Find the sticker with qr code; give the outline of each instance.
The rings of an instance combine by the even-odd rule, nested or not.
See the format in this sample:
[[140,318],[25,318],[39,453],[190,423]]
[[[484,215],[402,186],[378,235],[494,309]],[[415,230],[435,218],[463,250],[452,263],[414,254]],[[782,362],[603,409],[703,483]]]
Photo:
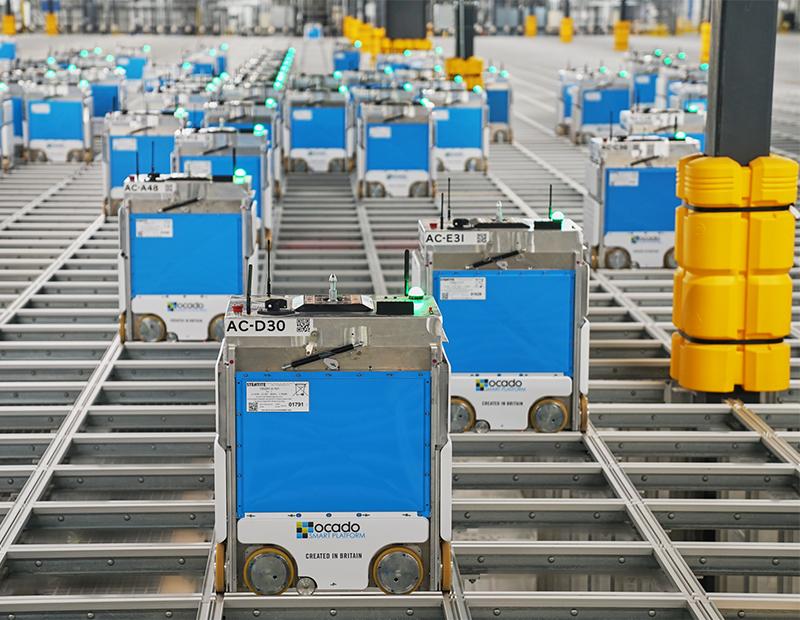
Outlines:
[[486,277],[444,277],[440,279],[440,300],[486,300]]
[[253,382],[247,381],[246,386],[246,406],[248,412],[308,412],[310,408],[310,385],[308,381],[302,382],[285,381]]
[[225,336],[284,337],[302,336],[309,334],[313,329],[313,318],[300,318],[261,316],[246,316],[230,314],[225,318]]

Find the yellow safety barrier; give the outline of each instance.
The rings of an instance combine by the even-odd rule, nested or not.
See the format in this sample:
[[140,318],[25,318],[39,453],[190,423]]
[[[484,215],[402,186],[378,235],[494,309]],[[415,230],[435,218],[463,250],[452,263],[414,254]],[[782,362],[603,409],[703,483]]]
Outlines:
[[614,51],[627,51],[629,48],[629,39],[631,31],[631,22],[627,20],[621,20],[616,23],[614,29]]
[[793,264],[795,218],[789,208],[797,197],[798,163],[779,156],[759,157],[744,168],[728,157],[707,157],[699,154],[683,158],[678,164],[677,195],[685,203],[677,209],[675,258],[679,266],[674,275],[673,322],[678,331],[673,335],[670,373],[684,388],[707,392],[732,392],[737,385],[748,391],[778,391],[788,389],[790,348],[783,340],[790,333],[792,282],[788,273]]
[[16,35],[16,17],[12,14],[10,15],[3,15],[2,24],[2,31],[4,35]]
[[525,37],[533,37],[537,35],[538,31],[538,24],[537,19],[535,15],[527,15],[525,23]]
[[51,35],[58,35],[58,19],[56,13],[46,13],[45,16],[45,30],[46,34]]
[[700,24],[700,63],[709,63],[710,53],[711,29],[711,25],[708,21]]
[[445,59],[445,69],[448,79],[455,80],[459,76],[469,90],[477,86],[483,87],[483,82],[482,77],[484,62],[482,58],[473,56],[465,60],[459,57],[454,57]]
[[571,17],[565,17],[561,19],[559,34],[561,42],[566,43],[572,42],[573,36],[573,22]]

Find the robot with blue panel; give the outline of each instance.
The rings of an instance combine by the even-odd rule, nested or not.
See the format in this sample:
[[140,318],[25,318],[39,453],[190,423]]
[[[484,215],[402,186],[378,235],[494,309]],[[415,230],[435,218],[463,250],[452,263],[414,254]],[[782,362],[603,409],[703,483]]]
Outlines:
[[559,135],[569,135],[571,129],[572,115],[572,99],[580,71],[576,69],[568,69],[558,70],[557,103],[557,118],[556,133]]
[[254,251],[252,193],[245,179],[228,176],[226,180],[180,175],[160,175],[156,173],[130,177],[125,183],[123,203],[119,210],[120,234],[120,289],[123,337],[148,342],[166,340],[190,341],[223,340],[223,319],[230,295],[246,292],[249,266],[257,267],[257,255]]
[[448,435],[448,362],[444,352],[441,316],[432,297],[394,297],[339,294],[333,275],[328,295],[232,297],[225,318],[225,337],[217,366],[217,441],[215,445],[216,549],[216,591],[277,595],[294,586],[300,594],[362,592],[402,595],[415,591],[438,592],[450,590],[451,484],[452,445]]
[[90,83],[93,104],[92,109],[92,118],[95,125],[95,133],[101,133],[105,116],[110,112],[114,112],[126,109],[127,89],[127,81],[123,69],[113,71],[92,69],[81,72],[81,76]]
[[631,51],[625,54],[625,69],[632,78],[632,88],[631,97],[634,107],[651,107],[655,105],[657,83],[661,62],[659,58],[653,54],[642,54],[635,51]]
[[491,141],[510,143],[513,139],[513,132],[511,127],[512,107],[512,91],[508,79],[508,70],[498,70],[495,66],[490,66],[489,71],[483,73],[483,88],[485,92],[488,109],[488,123]]
[[128,47],[120,48],[117,54],[116,61],[118,66],[122,67],[125,71],[126,78],[129,80],[141,81],[144,77],[145,69],[150,62],[150,46],[146,45],[141,48],[135,47]]
[[[589,270],[582,231],[556,211],[554,219],[528,219],[504,218],[500,204],[495,218],[456,218],[449,222],[429,220],[419,221],[419,249],[413,253],[412,283],[433,296],[441,310],[448,337],[446,350],[451,367],[450,388],[451,393],[450,432],[524,431],[529,429],[549,433],[586,428],[588,382],[589,330],[587,315]],[[521,320],[497,320],[516,313]]]
[[675,210],[682,203],[675,195],[676,173],[677,162],[683,157],[700,152],[700,142],[690,138],[651,136],[620,137],[612,139],[594,138],[590,146],[590,159],[587,163],[585,185],[589,193],[584,198],[584,226],[595,266],[612,269],[666,267],[674,270]]
[[342,49],[336,49],[333,53],[333,65],[334,71],[344,72],[349,71],[357,72],[360,68],[361,58],[360,50],[349,47]]
[[204,127],[232,127],[245,133],[253,133],[256,138],[264,137],[270,146],[270,155],[267,165],[271,182],[273,198],[279,198],[283,179],[283,153],[281,139],[281,117],[280,108],[275,98],[267,97],[266,104],[260,103],[261,96],[258,101],[242,100],[236,100],[214,101],[206,103],[205,108]]
[[425,197],[435,194],[436,170],[434,162],[434,128],[431,116],[432,104],[424,105],[407,102],[400,103],[394,102],[382,104],[361,104],[358,122],[357,171],[359,197]]
[[659,74],[656,85],[656,98],[655,107],[662,109],[670,107],[676,107],[670,104],[670,98],[671,88],[673,84],[681,82],[702,82],[707,81],[708,75],[708,64],[704,63],[700,65],[680,64],[673,60],[672,57],[667,57],[663,61],[659,68]]
[[296,172],[346,172],[350,170],[354,155],[353,112],[348,88],[333,78],[329,78],[330,83],[306,83],[305,76],[299,76],[294,80],[293,90],[288,92],[285,98],[284,141],[287,146],[287,169]]
[[[447,171],[486,171],[488,167],[489,145],[490,140],[485,92],[479,85],[469,91],[463,88],[431,91],[422,91],[435,106],[431,113],[431,117],[435,124],[435,155],[438,172]],[[448,85],[455,82],[443,82]]]
[[685,81],[671,84],[669,88],[669,102],[671,108],[680,109],[692,112],[707,111],[708,84],[704,81]]
[[12,67],[17,58],[17,53],[16,42],[10,39],[8,40],[0,39],[0,71],[9,71]]
[[23,126],[23,140],[27,161],[38,162],[89,162],[92,158],[92,142],[93,132],[91,118],[93,102],[90,86],[86,80],[81,80],[79,86],[63,83],[25,83],[24,104],[25,122]]
[[106,204],[110,213],[116,213],[118,205],[122,199],[124,185],[129,176],[143,172],[155,172],[161,174],[169,174],[172,169],[171,155],[175,144],[174,133],[183,127],[183,120],[175,116],[173,112],[167,111],[122,111],[109,114],[105,119],[103,143],[104,178],[106,193]]
[[228,48],[226,45],[221,47],[201,48],[183,58],[182,69],[192,75],[206,76],[213,77],[219,76],[227,70],[227,53],[222,47]]
[[0,82],[0,101],[2,121],[0,128],[0,149],[2,153],[3,168],[7,170],[14,166],[17,158],[22,158],[24,149],[24,123],[24,102],[24,90],[21,84],[17,82]]
[[641,108],[637,110],[623,111],[620,116],[622,124],[628,135],[652,135],[668,137],[687,137],[700,141],[700,152],[704,152],[706,111],[700,110],[695,112],[679,109],[672,109],[662,110],[651,108]]
[[572,131],[573,139],[576,144],[587,143],[595,136],[624,135],[624,131],[620,123],[620,112],[630,109],[632,80],[625,70],[618,74],[612,73],[605,67],[601,67],[599,71],[593,71],[581,75],[577,82],[572,105]]
[[210,127],[197,130],[188,128],[175,132],[175,146],[172,155],[172,171],[193,176],[231,177],[236,174],[246,177],[253,192],[255,204],[254,208],[256,240],[264,248],[273,224],[273,210],[272,191],[270,185],[272,181],[269,163],[272,157],[271,148],[263,130],[238,130],[232,127]]

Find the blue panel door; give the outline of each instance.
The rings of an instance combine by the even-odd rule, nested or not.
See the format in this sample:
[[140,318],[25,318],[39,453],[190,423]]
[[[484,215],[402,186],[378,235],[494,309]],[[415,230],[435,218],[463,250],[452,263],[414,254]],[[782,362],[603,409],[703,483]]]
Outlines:
[[[604,232],[661,231],[673,231],[675,227],[675,211],[682,201],[676,197],[676,170],[672,168],[623,168],[616,170],[607,168],[605,183]],[[610,181],[612,173],[620,171],[629,172],[636,171],[638,176],[637,185],[613,186]]]
[[448,120],[436,120],[436,146],[440,148],[482,148],[483,108],[447,108]]
[[[443,317],[444,328],[449,341],[445,347],[454,373],[518,373],[553,372],[572,376],[574,337],[574,272],[563,270],[541,271],[438,271],[434,272],[434,295]],[[485,278],[485,299],[441,299],[441,279],[454,278]]]
[[138,164],[139,172],[143,174],[150,172],[154,162],[154,171],[163,174],[171,173],[171,155],[174,148],[174,136],[134,136],[137,146],[137,151],[121,150],[115,150],[114,143],[118,140],[130,140],[131,136],[110,136],[110,153],[111,187],[122,187],[127,176],[136,173],[136,160],[138,152]]
[[[292,108],[291,132],[290,139],[292,148],[318,149],[331,148],[345,149],[346,143],[346,107],[315,107],[311,108]],[[301,118],[298,120],[298,111]],[[308,120],[302,120],[304,116]]]
[[[428,124],[419,123],[391,123],[389,124],[371,124],[367,125],[366,150],[366,170],[429,170],[430,136]],[[372,137],[371,132],[374,127],[380,134],[387,137]]]
[[[355,372],[240,373],[236,375],[237,451],[237,512],[241,518],[245,512],[415,512],[427,517],[430,513],[430,414],[430,372]],[[293,390],[308,394],[308,411],[249,411],[259,407],[247,405],[247,382],[277,382],[290,383]]]

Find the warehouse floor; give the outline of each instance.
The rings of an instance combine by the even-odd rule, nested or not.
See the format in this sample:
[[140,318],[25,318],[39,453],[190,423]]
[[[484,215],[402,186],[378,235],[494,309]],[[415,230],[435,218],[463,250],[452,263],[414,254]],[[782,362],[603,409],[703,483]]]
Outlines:
[[[730,618],[795,619],[800,607],[800,243],[795,248],[791,389],[747,405],[706,402],[669,380],[672,274],[666,270],[596,271],[591,282],[590,428],[586,434],[467,434],[454,437],[454,551],[461,584],[449,598],[420,592],[406,597],[371,595],[260,598],[243,594],[215,597],[213,590],[213,527],[214,360],[219,346],[211,343],[120,343],[118,330],[116,217],[102,217],[102,165],[26,165],[0,177],[0,518],[0,612],[11,618],[354,618]],[[579,37],[569,46],[552,37],[476,39],[477,54],[509,70],[514,91],[514,143],[491,146],[489,173],[452,173],[454,215],[488,215],[502,199],[506,215],[545,214],[550,185],[556,207],[581,223],[585,150],[554,134],[557,70],[568,63],[620,65],[610,37]],[[356,200],[342,175],[291,175],[276,214],[274,287],[277,293],[322,292],[334,270],[342,293],[399,292],[402,280],[402,249],[416,245],[416,219],[436,215],[434,200]],[[332,44],[281,38],[209,38],[33,35],[18,38],[21,55],[41,57],[53,49],[92,43],[111,53],[117,45],[151,45],[155,62],[174,62],[200,42],[229,42],[229,65],[234,67],[260,49],[296,46],[299,71],[330,71]],[[774,152],[800,161],[800,35],[778,36],[773,127]],[[634,49],[685,50],[690,60],[697,58],[697,36],[631,38]],[[453,39],[437,40],[449,54]]]

